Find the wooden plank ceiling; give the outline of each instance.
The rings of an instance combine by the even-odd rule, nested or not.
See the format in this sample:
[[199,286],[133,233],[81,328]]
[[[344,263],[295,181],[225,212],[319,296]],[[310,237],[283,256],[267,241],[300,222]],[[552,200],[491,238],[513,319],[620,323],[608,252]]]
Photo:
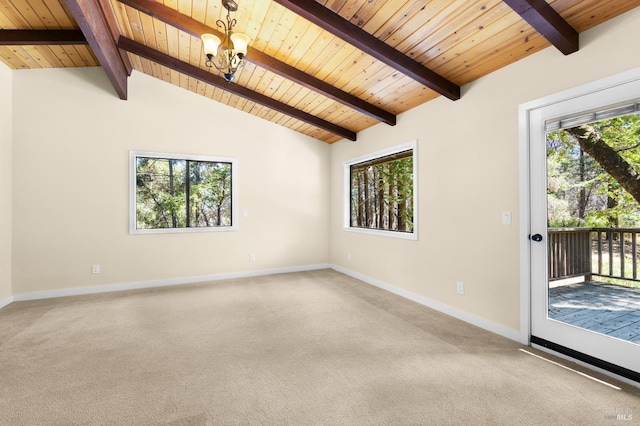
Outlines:
[[225,19],[226,11],[219,0],[0,0],[0,60],[13,69],[102,66],[113,85],[115,95],[126,101],[128,76],[135,70],[331,144],[343,138],[355,140],[358,132],[380,122],[394,126],[397,115],[442,95],[454,102],[460,97],[461,86],[551,45],[555,46],[559,55],[572,53],[579,49],[579,33],[640,5],[640,0],[465,0],[238,0],[235,31],[244,32],[251,40],[246,62],[232,83],[227,83],[216,70],[207,69],[199,36],[204,32],[217,32],[216,20]]

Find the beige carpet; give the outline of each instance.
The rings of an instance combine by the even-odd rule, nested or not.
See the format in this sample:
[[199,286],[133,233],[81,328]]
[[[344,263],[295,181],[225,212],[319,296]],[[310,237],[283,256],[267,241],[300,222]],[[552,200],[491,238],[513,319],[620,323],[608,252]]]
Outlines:
[[[575,425],[638,424],[640,420],[640,390],[617,382],[623,390],[616,390],[522,352],[522,346],[330,270],[325,270],[166,288],[14,303],[0,310],[0,425],[88,424],[127,425],[165,424],[178,425],[459,425]],[[619,412],[633,417],[630,421],[615,420]]]

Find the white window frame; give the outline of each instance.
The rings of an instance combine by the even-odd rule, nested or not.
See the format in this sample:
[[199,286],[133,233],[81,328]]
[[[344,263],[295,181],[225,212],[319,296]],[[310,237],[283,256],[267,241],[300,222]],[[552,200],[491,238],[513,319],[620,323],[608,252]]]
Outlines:
[[[343,230],[349,232],[410,240],[418,240],[418,221],[419,216],[418,205],[418,139],[406,143],[378,151],[345,161],[343,164]],[[351,176],[350,169],[352,165],[402,152],[412,150],[413,166],[413,232],[409,232],[385,230],[361,228],[351,226]]]
[[[159,234],[182,233],[215,232],[225,232],[237,230],[236,197],[237,177],[237,158],[227,157],[192,155],[172,153],[166,153],[135,151],[130,151],[129,162],[129,234]],[[136,208],[136,179],[136,157],[183,160],[207,162],[222,162],[231,164],[231,226],[209,227],[169,228],[147,229],[136,229],[136,219],[137,215]]]

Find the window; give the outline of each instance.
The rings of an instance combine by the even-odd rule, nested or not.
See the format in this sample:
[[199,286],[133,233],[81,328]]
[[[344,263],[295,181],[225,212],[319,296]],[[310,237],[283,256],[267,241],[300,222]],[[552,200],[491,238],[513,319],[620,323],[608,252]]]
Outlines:
[[186,232],[233,229],[233,188],[235,165],[235,159],[136,152],[131,152],[131,194],[130,233]]
[[344,163],[345,187],[345,229],[351,231],[378,234],[410,239],[417,239],[417,191],[416,187],[417,177],[417,142],[413,142],[352,160]]

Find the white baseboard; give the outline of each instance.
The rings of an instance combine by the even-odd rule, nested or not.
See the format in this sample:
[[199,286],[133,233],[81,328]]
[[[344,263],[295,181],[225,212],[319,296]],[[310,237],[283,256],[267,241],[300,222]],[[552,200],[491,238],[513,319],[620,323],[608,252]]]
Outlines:
[[[16,294],[9,298],[8,304],[14,301],[24,301],[101,293],[150,288],[177,285],[190,284],[229,279],[262,276],[284,273],[300,272],[330,268],[329,264],[320,264],[316,265],[310,265],[241,272],[217,274],[212,275],[189,277],[171,279],[115,284],[92,287],[75,288],[47,291]],[[0,308],[3,306],[0,300]]]
[[14,296],[10,296],[6,298],[1,300],[0,301],[0,309],[8,305],[14,301]]
[[528,341],[523,341],[522,335],[519,330],[514,330],[484,319],[459,310],[405,290],[349,270],[337,265],[331,265],[332,269],[350,276],[357,279],[410,300],[471,324],[491,332],[526,345],[528,345]]
[[524,344],[529,344],[523,341],[519,332],[484,319],[453,308],[380,281],[332,264],[317,264],[292,267],[218,274],[170,279],[114,284],[101,286],[76,288],[16,294],[0,301],[1,308],[15,301],[24,301],[110,292],[132,290],[167,286],[189,284],[230,279],[263,276],[284,273],[300,272],[330,268],[395,294],[489,331]]

